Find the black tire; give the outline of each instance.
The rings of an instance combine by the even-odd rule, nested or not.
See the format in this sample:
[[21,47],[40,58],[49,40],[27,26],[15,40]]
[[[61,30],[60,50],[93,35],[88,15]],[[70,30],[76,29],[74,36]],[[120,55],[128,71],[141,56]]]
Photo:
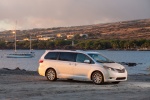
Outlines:
[[92,73],[91,78],[94,84],[99,85],[104,83],[104,79],[102,73],[98,71],[96,71]]
[[119,84],[121,82],[119,81],[115,82],[111,82],[114,84]]
[[46,76],[49,81],[56,81],[57,79],[57,75],[55,70],[53,69],[48,69],[46,72]]

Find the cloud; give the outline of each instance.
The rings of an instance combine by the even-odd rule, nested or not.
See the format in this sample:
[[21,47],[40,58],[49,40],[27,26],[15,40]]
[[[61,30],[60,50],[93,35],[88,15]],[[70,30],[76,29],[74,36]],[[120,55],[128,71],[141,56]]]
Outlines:
[[113,22],[127,20],[141,19],[150,18],[150,5],[149,7],[150,1],[148,0],[97,0],[1,0],[0,3],[0,10],[1,14],[0,19],[0,29],[10,29],[14,25],[16,20],[17,20],[18,24],[18,29],[42,28],[66,26],[73,26],[84,25],[102,23]]

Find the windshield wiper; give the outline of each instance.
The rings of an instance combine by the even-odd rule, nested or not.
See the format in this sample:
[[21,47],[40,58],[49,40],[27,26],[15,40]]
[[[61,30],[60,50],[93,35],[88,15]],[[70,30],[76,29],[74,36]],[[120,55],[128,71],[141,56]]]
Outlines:
[[102,63],[115,63],[112,61],[103,61],[97,60],[97,62]]
[[116,63],[112,61],[108,61],[110,62],[106,62],[109,63]]
[[105,63],[105,61],[97,60],[97,62],[101,63]]

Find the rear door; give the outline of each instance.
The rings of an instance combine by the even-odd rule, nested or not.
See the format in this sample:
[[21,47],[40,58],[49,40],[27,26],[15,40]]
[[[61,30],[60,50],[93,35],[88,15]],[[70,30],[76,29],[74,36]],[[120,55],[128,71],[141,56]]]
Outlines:
[[58,60],[59,60],[57,64],[57,67],[60,77],[65,78],[71,78],[71,77],[73,73],[73,68],[75,64],[76,57],[76,53],[70,52],[60,52],[60,54]]

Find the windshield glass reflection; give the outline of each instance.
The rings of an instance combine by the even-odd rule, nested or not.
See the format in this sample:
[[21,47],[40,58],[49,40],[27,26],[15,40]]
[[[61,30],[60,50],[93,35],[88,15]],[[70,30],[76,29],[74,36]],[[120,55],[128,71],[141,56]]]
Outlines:
[[100,63],[114,63],[114,61],[110,60],[107,58],[99,54],[87,54],[90,56],[97,62]]

